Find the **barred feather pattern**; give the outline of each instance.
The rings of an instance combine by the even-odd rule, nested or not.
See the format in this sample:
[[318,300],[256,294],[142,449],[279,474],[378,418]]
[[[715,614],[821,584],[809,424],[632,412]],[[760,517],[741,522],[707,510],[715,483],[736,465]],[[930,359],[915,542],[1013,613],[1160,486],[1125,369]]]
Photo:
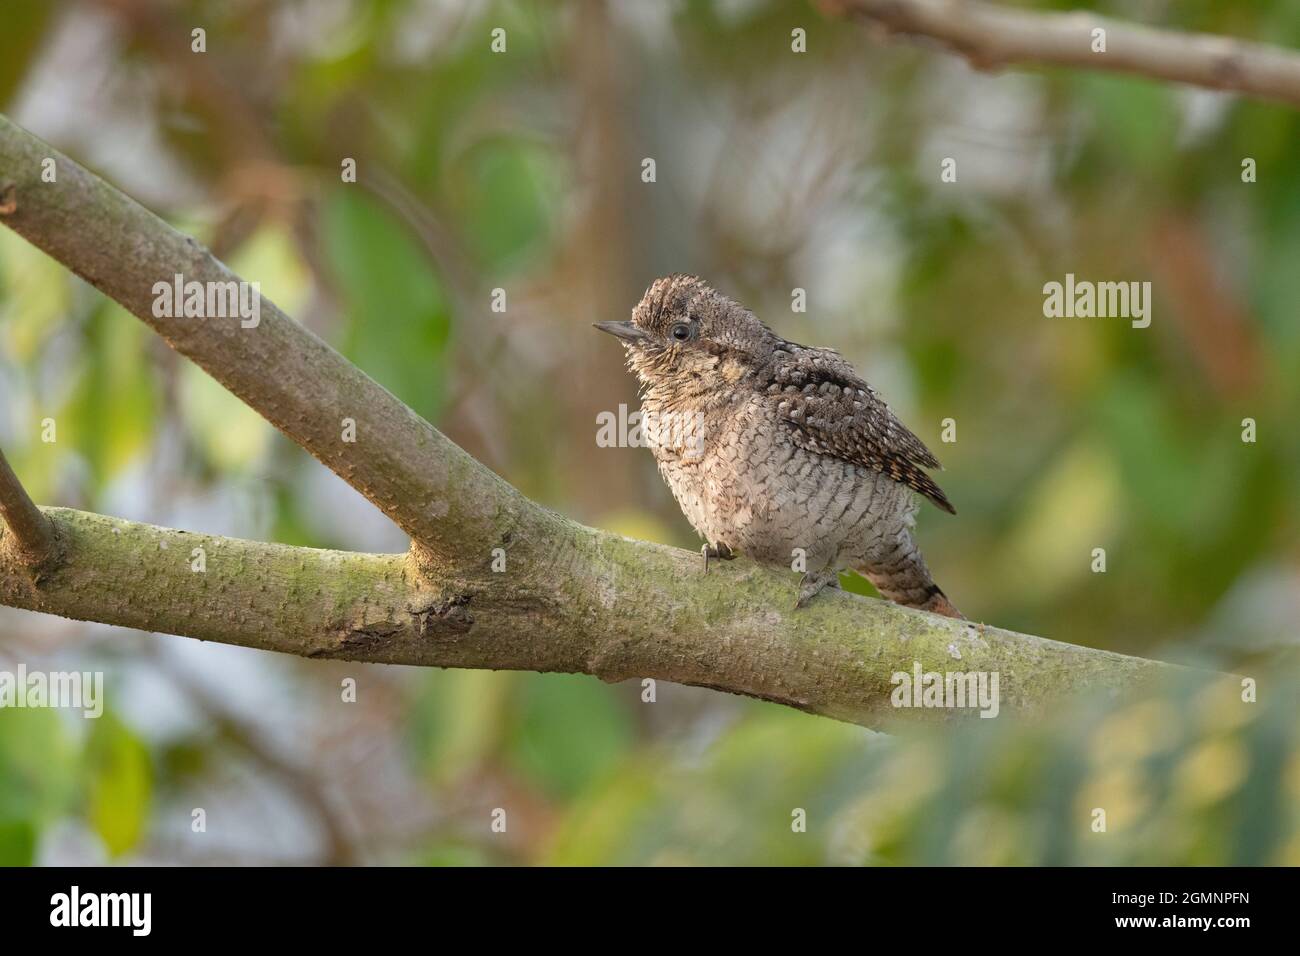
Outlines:
[[956,513],[943,491],[923,469],[941,467],[937,459],[915,435],[900,422],[889,407],[837,352],[785,342],[773,352],[771,379],[766,392],[775,399],[780,417],[789,424],[792,441],[810,451],[863,465],[917,491],[948,513]]

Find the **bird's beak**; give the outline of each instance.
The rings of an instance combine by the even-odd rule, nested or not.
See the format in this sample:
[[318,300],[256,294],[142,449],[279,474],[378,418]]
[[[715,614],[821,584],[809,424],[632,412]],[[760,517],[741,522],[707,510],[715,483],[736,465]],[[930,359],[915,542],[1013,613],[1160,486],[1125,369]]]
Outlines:
[[606,321],[593,324],[595,328],[613,335],[630,344],[635,344],[647,338],[647,334],[642,330],[629,322]]

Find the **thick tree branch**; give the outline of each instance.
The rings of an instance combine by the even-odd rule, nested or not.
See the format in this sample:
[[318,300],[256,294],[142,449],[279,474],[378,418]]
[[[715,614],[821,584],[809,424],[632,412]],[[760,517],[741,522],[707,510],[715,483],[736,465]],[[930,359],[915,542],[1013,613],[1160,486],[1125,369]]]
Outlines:
[[[359,554],[298,548],[178,531],[64,509],[45,509],[61,536],[61,563],[37,586],[19,561],[0,552],[0,603],[36,611],[310,657],[418,665],[587,673],[608,681],[647,677],[741,693],[868,726],[888,726],[896,719],[944,719],[972,712],[894,709],[889,702],[896,671],[992,671],[999,672],[1002,711],[1036,712],[1052,707],[1073,690],[1130,688],[1176,667],[957,621],[830,591],[808,608],[793,613],[794,582],[740,561],[701,574],[698,554],[622,538],[564,521],[546,566],[496,573],[479,569],[430,582],[408,555]],[[197,548],[203,549],[205,571],[194,571]]]
[[54,528],[32,501],[11,468],[2,451],[0,451],[0,518],[9,531],[8,539],[17,557],[31,569],[37,568],[54,554],[55,544]]
[[[793,611],[795,583],[740,560],[701,574],[699,555],[584,528],[527,500],[297,323],[263,299],[260,325],[245,330],[238,321],[154,316],[152,285],[181,272],[186,280],[239,280],[202,248],[34,137],[0,117],[0,187],[13,186],[0,219],[138,315],[260,413],[369,497],[423,545],[402,556],[347,554],[191,534],[72,511],[47,509],[60,549],[36,581],[16,556],[0,548],[0,603],[68,617],[315,657],[433,666],[580,672],[611,680],[657,678],[753,696],[853,722],[884,726],[894,718],[935,719],[975,712],[891,708],[892,674],[901,671],[997,671],[1002,709],[1032,712],[1053,706],[1070,691],[1096,687],[1116,691],[1172,669],[1166,665],[930,615],[829,591],[806,610]],[[38,171],[45,156],[57,159],[58,183],[42,183]],[[344,416],[357,422],[357,443],[341,440]],[[505,571],[494,571],[493,548],[504,551]]]
[[[239,398],[360,491],[433,555],[446,559],[474,553],[487,563],[491,549],[510,540],[522,550],[545,538],[550,518],[311,332],[262,297],[257,327],[245,328],[240,319],[155,315],[155,284],[182,275],[184,282],[238,282],[242,280],[200,245],[48,145],[0,115],[0,186],[13,208],[0,220],[154,328],[171,346],[194,361]],[[54,158],[58,181],[42,182],[42,160]],[[355,442],[345,441],[345,420],[355,421]]]
[[[869,21],[889,32],[937,41],[960,54],[979,70],[1031,64],[1067,66],[1122,73],[1240,93],[1300,106],[1300,54],[1273,46],[1214,35],[1176,32],[1109,19],[1087,12],[1043,12],[1007,8],[977,0],[819,0],[828,11]],[[1093,30],[1105,29],[1105,52],[1093,52]]]

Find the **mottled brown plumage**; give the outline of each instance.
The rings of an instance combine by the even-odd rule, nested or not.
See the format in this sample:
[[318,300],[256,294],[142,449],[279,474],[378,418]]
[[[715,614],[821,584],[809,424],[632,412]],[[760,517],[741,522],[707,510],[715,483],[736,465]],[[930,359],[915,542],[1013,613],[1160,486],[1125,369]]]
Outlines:
[[800,604],[836,581],[839,570],[852,567],[867,576],[890,600],[952,616],[961,616],[934,583],[912,538],[917,492],[952,514],[955,509],[924,469],[940,467],[938,461],[837,352],[787,342],[739,305],[694,276],[674,275],[655,281],[633,312],[632,321],[597,324],[624,340],[629,365],[643,384],[642,430],[662,473],[690,522],[705,539],[705,557],[744,554],[766,565],[805,569]]

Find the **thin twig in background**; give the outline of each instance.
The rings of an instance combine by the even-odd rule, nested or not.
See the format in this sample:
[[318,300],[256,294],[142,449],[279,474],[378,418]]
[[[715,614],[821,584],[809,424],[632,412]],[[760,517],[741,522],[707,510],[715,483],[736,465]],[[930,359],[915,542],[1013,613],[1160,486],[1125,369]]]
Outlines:
[[[1031,65],[1065,66],[1148,77],[1248,95],[1300,107],[1300,54],[1275,46],[1216,35],[1167,30],[1114,20],[1088,12],[1042,12],[1008,8],[975,0],[820,0],[819,6],[831,14],[865,20],[888,33],[934,41],[965,58],[975,68],[985,70]],[[1095,30],[1105,30],[1105,52],[1094,51]]]
[[309,771],[268,743],[258,731],[215,694],[159,651],[155,645],[151,648],[150,657],[155,665],[209,721],[224,739],[243,752],[300,801],[300,805],[316,818],[323,841],[322,865],[351,865],[357,862],[356,851],[347,826],[324,792],[324,783]]

